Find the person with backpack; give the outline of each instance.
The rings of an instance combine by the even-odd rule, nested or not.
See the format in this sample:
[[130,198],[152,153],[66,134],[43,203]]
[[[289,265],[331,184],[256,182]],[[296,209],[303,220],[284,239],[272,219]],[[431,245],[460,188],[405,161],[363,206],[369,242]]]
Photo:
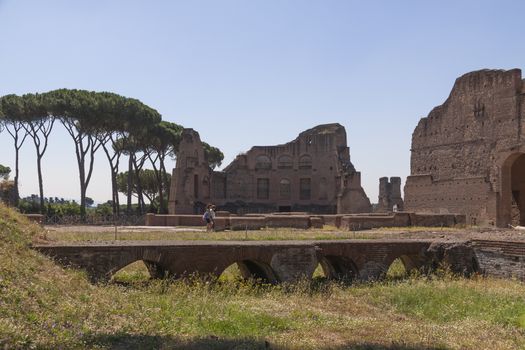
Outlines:
[[206,231],[209,232],[213,230],[214,224],[214,213],[212,213],[212,205],[210,204],[209,203],[206,207],[206,209],[202,217],[203,221],[207,222],[206,223]]

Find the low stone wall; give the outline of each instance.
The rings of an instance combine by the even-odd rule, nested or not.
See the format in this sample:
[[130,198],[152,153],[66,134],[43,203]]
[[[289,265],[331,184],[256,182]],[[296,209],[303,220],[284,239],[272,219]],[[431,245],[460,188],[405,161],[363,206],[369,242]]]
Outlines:
[[466,221],[465,215],[451,214],[437,214],[415,213],[410,213],[410,220],[412,226],[437,227],[452,227],[456,225],[465,225]]
[[[374,215],[346,215],[341,218],[341,223],[338,227],[351,230],[356,230],[369,229],[383,227],[407,227],[412,226],[435,227],[452,227],[456,225],[465,225],[466,220],[465,215],[453,214],[431,214],[419,213],[397,212],[392,214]],[[326,223],[326,215],[325,218],[325,225]]]
[[300,216],[298,215],[270,215],[265,217],[266,227],[271,228],[287,228],[308,229],[310,226],[310,217],[305,215]]
[[229,224],[229,228],[232,230],[256,230],[264,228],[266,226],[266,222],[265,217],[261,216],[262,217],[230,217]]
[[[394,216],[345,216],[341,218],[341,224],[340,228],[351,230],[359,230],[376,228],[381,227],[392,227],[396,226],[395,223]],[[408,221],[407,223],[403,226],[408,226]]]
[[327,225],[339,228],[341,227],[341,220],[343,216],[344,215],[321,215],[319,216],[322,220],[324,225]]
[[41,214],[24,214],[24,216],[32,222],[42,225],[44,222],[44,216]]
[[[465,225],[465,215],[449,214],[432,214],[401,212],[386,214],[381,214],[329,215],[318,215],[312,216],[304,215],[251,214],[243,216],[235,216],[226,212],[216,217],[216,230],[230,229],[235,230],[242,230],[246,229],[255,230],[265,228],[294,228],[298,229],[321,228],[326,225],[348,230],[360,230],[384,227],[405,227],[414,226],[437,227],[451,227],[457,225]],[[206,226],[200,215],[166,215],[146,214],[146,226]]]

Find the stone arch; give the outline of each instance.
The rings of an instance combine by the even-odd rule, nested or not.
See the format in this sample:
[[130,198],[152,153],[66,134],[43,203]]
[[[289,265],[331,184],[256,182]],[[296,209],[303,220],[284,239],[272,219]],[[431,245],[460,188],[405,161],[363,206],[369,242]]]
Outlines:
[[418,256],[407,254],[403,254],[391,258],[385,265],[385,269],[383,273],[383,277],[386,275],[390,268],[396,261],[396,260],[400,260],[402,263],[405,270],[407,274],[415,270],[419,269],[422,265],[420,257]]
[[139,262],[143,262],[146,267],[151,278],[162,278],[167,276],[167,271],[159,266],[154,262],[138,258],[139,259],[132,259],[121,261],[118,265],[114,265],[105,273],[104,279],[109,281],[113,276],[121,270],[135,263]]
[[308,169],[312,168],[312,157],[308,154],[303,154],[299,159],[299,168],[302,169]]
[[221,269],[217,276],[219,276],[230,266],[235,263],[237,264],[241,274],[244,279],[249,279],[260,280],[266,283],[276,284],[278,280],[275,273],[269,264],[260,261],[249,259],[237,261],[230,264]]
[[497,196],[497,226],[502,227],[506,227],[509,225],[525,225],[525,153],[517,152],[509,155],[503,162],[500,168],[500,180],[501,186],[500,191]]
[[260,155],[255,158],[255,169],[258,170],[270,170],[272,167],[272,163],[270,157],[266,155]]
[[323,270],[324,274],[328,279],[332,279],[350,281],[350,282],[354,280],[359,277],[359,272],[356,264],[351,258],[343,256],[328,255],[320,258],[319,262]]

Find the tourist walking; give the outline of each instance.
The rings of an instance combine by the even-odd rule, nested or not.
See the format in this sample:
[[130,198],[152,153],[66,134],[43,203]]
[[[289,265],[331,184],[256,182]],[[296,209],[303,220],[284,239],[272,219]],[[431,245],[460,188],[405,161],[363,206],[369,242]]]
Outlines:
[[214,231],[215,227],[215,215],[216,217],[215,210],[215,206],[211,204],[208,204],[205,211],[203,215],[203,220],[206,222],[207,232]]
[[216,212],[215,214],[216,206],[214,205],[212,205],[210,209],[210,214],[212,227],[212,231],[215,231],[215,222]]

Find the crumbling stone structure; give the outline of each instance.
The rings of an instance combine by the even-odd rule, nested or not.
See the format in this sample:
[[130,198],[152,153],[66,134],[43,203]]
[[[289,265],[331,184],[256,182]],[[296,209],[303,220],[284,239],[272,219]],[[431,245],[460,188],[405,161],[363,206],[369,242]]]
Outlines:
[[212,171],[208,165],[199,135],[194,129],[184,129],[177,159],[176,167],[173,171],[170,193],[169,214],[198,214],[203,212],[206,203],[214,203],[219,209],[239,214],[248,213],[281,212],[296,211],[318,213],[350,213],[371,212],[370,202],[361,185],[360,173],[356,170],[351,162],[344,127],[339,124],[318,125],[303,132],[294,140],[285,144],[274,146],[255,146],[245,153],[237,156],[235,160],[222,171]]
[[401,177],[391,177],[390,180],[386,177],[379,178],[379,189],[378,204],[376,210],[378,212],[383,212],[402,211],[404,207],[403,204],[403,200],[401,196]]
[[493,224],[502,227],[512,224],[525,224],[525,126],[523,122],[525,107],[525,83],[519,69],[507,70],[484,70],[468,73],[457,79],[451,92],[444,104],[433,109],[428,116],[420,120],[412,135],[411,162],[411,174],[407,179],[405,187],[405,209],[410,211],[444,213],[461,213],[466,215],[468,224]]

